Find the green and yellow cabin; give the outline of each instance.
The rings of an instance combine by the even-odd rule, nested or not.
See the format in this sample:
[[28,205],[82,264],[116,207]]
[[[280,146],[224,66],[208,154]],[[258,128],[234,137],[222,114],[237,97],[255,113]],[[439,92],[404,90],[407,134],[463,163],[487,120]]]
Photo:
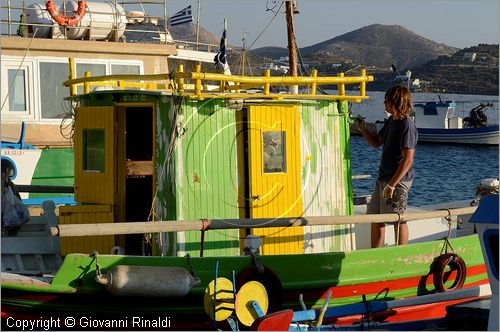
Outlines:
[[[202,73],[199,69],[191,73],[183,72],[181,66],[176,73],[169,75],[94,77],[75,79],[66,82],[74,94],[71,98],[75,107],[75,199],[79,205],[60,207],[60,224],[150,221],[155,222],[175,222],[181,220],[261,218],[346,215],[353,214],[349,135],[348,102],[365,100],[366,82],[374,79],[363,71],[360,76],[319,78],[314,72],[312,77],[271,77],[267,71],[264,77],[249,77]],[[61,239],[62,253],[98,251],[106,254],[121,247],[126,254],[187,255],[198,256],[202,247],[204,256],[226,256],[242,254],[244,238],[248,235],[259,235],[263,242],[259,253],[263,255],[347,251],[353,249],[353,231],[349,225],[243,229],[233,229],[204,232],[190,231],[171,233],[73,238]],[[271,92],[276,85],[296,85],[308,89],[309,93],[279,94]],[[323,84],[337,85],[338,95],[316,95],[317,86]],[[356,96],[345,93],[347,84],[357,87]],[[76,87],[82,83],[86,93],[75,95]],[[209,84],[218,84],[216,90],[210,89]]]

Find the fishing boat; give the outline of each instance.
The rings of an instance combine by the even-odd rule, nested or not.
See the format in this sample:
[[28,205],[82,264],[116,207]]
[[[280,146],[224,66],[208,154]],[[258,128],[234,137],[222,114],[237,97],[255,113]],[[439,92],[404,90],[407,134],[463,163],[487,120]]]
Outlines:
[[[341,220],[353,212],[349,155],[348,102],[365,100],[366,83],[373,79],[364,71],[354,77],[271,77],[268,72],[260,78],[206,73],[197,68],[196,72],[184,72],[179,67],[175,74],[83,77],[64,83],[74,92],[76,85],[85,85],[84,91],[69,98],[75,103],[75,196],[78,206],[59,206],[59,218],[45,229],[60,237],[59,251],[55,250],[53,237],[49,237],[36,249],[28,231],[29,242],[22,239],[22,233],[2,240],[2,258],[11,255],[2,264],[2,309],[6,324],[22,318],[47,316],[75,317],[82,328],[95,324],[111,324],[111,317],[123,323],[122,327],[145,328],[144,324],[162,324],[166,318],[176,328],[212,328],[212,322],[227,321],[229,309],[205,309],[222,305],[206,294],[214,280],[227,279],[237,288],[255,280],[260,281],[270,295],[269,312],[284,308],[299,308],[299,293],[309,308],[322,307],[329,289],[334,295],[333,305],[355,303],[367,299],[398,299],[436,292],[435,284],[465,288],[489,284],[477,236],[465,236],[448,241],[466,265],[466,270],[452,272],[443,279],[434,269],[446,243],[442,240],[376,249],[354,250],[352,224],[373,222],[377,220],[398,221],[399,215],[360,215]],[[309,85],[310,94],[272,94],[271,85]],[[339,95],[316,95],[314,85],[339,84]],[[443,315],[447,301],[413,315],[421,317]],[[203,91],[204,81],[219,81],[220,92]],[[359,85],[360,95],[344,95],[346,83]],[[119,81],[123,89],[91,89],[106,82],[112,87]],[[261,86],[262,93],[242,93],[238,91]],[[40,264],[45,249],[47,264]],[[456,214],[470,213],[470,207]],[[393,320],[406,318],[395,314]],[[430,214],[418,214],[418,220]],[[443,218],[449,211],[440,211]]]
[[419,141],[424,142],[452,143],[490,145],[499,145],[499,125],[489,123],[485,111],[493,106],[491,103],[482,103],[470,110],[469,116],[462,118],[456,114],[456,103],[449,101],[432,102],[418,103],[414,104],[414,118],[418,131],[419,137]]
[[[491,123],[485,113],[488,109],[492,109],[493,103],[481,103],[470,110],[468,116],[462,117],[457,114],[456,107],[456,103],[452,101],[440,101],[422,102],[418,102],[414,104],[414,110],[411,116],[415,122],[418,132],[418,142],[483,145],[499,145],[499,128],[498,123]],[[370,133],[375,134],[384,126],[384,120],[378,120],[374,122],[367,122],[366,127]],[[351,134],[356,135],[362,135],[354,122],[350,129]]]

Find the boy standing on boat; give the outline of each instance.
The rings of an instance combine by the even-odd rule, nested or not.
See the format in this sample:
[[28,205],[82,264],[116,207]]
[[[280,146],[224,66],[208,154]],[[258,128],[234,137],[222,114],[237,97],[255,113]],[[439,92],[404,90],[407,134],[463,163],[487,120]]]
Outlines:
[[[356,121],[363,136],[370,145],[375,148],[383,146],[379,169],[379,174],[371,200],[367,208],[367,214],[397,213],[402,214],[406,210],[408,194],[415,172],[413,161],[418,136],[416,126],[409,116],[412,110],[413,101],[410,90],[403,86],[394,86],[385,93],[384,105],[387,112],[391,115],[377,135],[370,134],[366,128],[364,120],[360,118]],[[384,245],[385,239],[385,223],[371,223],[371,247],[380,247]],[[397,244],[408,244],[408,226],[405,221],[394,223]]]

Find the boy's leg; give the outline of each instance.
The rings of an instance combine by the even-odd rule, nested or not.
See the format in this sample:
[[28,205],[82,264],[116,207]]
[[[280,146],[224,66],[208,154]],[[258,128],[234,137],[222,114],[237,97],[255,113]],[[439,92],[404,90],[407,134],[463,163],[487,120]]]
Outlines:
[[[394,212],[398,213],[401,215],[403,215],[407,208],[408,194],[410,187],[411,189],[412,181],[401,181],[396,187],[393,198],[387,202],[388,208]],[[409,235],[409,231],[407,223],[404,221],[398,223],[394,223],[395,242],[399,245],[403,245],[408,243]]]
[[372,223],[371,226],[371,247],[374,248],[382,247],[384,245],[385,241],[385,224],[383,223]]
[[[381,198],[382,189],[381,182],[377,180],[371,199],[367,207],[367,214],[381,214],[381,204],[385,204]],[[371,247],[373,248],[378,247],[382,247],[385,242],[385,223],[371,223]]]

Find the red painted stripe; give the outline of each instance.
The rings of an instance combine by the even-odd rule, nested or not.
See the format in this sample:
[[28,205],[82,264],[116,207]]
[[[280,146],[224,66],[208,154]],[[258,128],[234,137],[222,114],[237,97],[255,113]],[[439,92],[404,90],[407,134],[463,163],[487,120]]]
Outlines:
[[[434,289],[433,282],[433,277],[431,273],[425,276],[412,277],[378,282],[341,286],[335,286],[330,288],[333,298],[338,298],[356,296],[360,296],[364,294],[376,294],[384,290],[393,291],[416,287],[423,284],[427,286],[431,286],[430,289]],[[470,276],[486,273],[486,268],[484,264],[483,265],[471,267],[467,269],[467,275]],[[486,278],[476,283],[478,285],[488,283],[488,279]],[[327,289],[320,297],[321,299],[325,299],[328,291]],[[456,272],[454,272],[447,278],[450,280],[456,276]],[[469,287],[473,285],[469,283],[463,287]]]
[[[334,286],[321,290],[316,289],[302,292],[306,300],[313,300],[326,299],[328,290],[332,290],[332,298],[340,298],[358,296],[381,293],[382,298],[385,292],[392,292],[409,288],[424,287],[429,293],[434,290],[432,273],[428,275],[376,282],[341,286]],[[486,273],[486,266],[483,264],[467,268],[467,276],[474,276]],[[290,302],[297,301],[298,297],[298,292],[292,291],[284,295],[284,302]],[[465,288],[477,285],[487,284],[489,282],[486,275],[485,278],[473,283],[468,283],[463,286]],[[455,272],[448,276],[448,281],[455,277]]]
[[470,297],[462,299],[436,303],[425,304],[421,305],[404,307],[391,309],[373,314],[369,317],[364,317],[360,314],[341,317],[328,320],[327,323],[338,325],[350,325],[360,323],[365,319],[368,318],[372,321],[381,323],[390,322],[401,322],[417,320],[432,319],[445,317],[446,313],[446,306],[482,298],[480,297]]

